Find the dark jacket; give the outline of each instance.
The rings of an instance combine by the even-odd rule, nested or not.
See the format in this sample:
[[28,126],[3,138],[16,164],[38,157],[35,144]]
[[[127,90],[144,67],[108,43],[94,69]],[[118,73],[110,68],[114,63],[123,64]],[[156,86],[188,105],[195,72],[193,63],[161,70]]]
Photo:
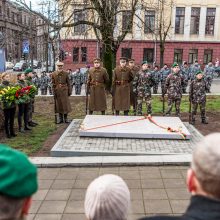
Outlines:
[[146,217],[141,219],[142,220],[220,220],[220,200],[218,200],[212,199],[204,196],[200,196],[196,195],[198,196],[192,196],[191,199],[190,203],[186,211],[183,215],[178,217],[176,215],[175,217],[165,216]]

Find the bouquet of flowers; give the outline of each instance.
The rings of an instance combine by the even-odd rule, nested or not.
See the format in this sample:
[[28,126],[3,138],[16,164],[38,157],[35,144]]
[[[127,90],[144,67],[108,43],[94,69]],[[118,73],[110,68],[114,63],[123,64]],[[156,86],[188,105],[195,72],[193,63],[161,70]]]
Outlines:
[[33,85],[31,85],[27,87],[30,87],[29,92],[29,94],[30,98],[34,98],[37,93],[37,88]]
[[6,108],[10,108],[12,104],[16,102],[16,96],[15,98],[16,93],[19,88],[20,87],[11,86],[13,87],[9,86],[5,88],[1,87],[0,90],[0,101],[3,102],[4,107]]
[[26,86],[28,87],[20,88],[20,86],[18,90],[17,90],[15,95],[16,99],[16,104],[20,104],[27,103],[29,102],[31,98],[29,94],[30,92],[31,86]]

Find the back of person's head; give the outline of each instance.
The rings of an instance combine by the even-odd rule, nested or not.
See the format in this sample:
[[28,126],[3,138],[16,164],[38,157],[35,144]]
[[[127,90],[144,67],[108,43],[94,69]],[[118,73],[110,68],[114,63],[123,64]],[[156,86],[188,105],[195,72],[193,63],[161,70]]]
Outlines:
[[[194,172],[194,175],[198,182],[201,188],[202,194],[219,199],[220,199],[220,133],[214,133],[205,137],[196,147],[193,153],[192,166],[192,172]],[[189,181],[190,181],[188,178],[188,185],[190,184]]]
[[38,187],[37,178],[37,170],[35,166],[30,162],[26,155],[18,151],[12,149],[4,145],[0,145],[0,220],[7,219],[18,219],[27,215],[30,207],[31,201],[31,196],[36,192]]
[[128,213],[130,206],[130,193],[128,188],[126,184],[122,178],[118,176],[109,174],[98,177],[94,180],[90,184],[87,189],[85,200],[85,213],[88,220],[127,220]]

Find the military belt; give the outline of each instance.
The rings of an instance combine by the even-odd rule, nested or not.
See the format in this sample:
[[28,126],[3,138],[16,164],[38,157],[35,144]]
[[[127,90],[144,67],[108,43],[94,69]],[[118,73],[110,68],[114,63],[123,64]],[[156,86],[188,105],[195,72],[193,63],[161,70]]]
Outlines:
[[116,81],[116,85],[127,85],[129,83],[128,80],[123,80],[119,81]]
[[104,83],[98,82],[91,82],[91,86],[100,86],[104,85]]

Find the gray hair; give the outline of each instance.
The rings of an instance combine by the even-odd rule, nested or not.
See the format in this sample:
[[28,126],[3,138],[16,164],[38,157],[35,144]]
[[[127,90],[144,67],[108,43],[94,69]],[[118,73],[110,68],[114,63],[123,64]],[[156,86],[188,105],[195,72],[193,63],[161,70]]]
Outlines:
[[192,169],[193,169],[198,180],[202,188],[205,192],[218,199],[220,199],[220,133],[212,133],[214,134],[207,135],[196,147],[193,153],[192,165]]
[[24,199],[18,198],[12,198],[5,195],[0,194],[0,220],[9,219],[18,219],[16,218],[20,217],[24,201]]

